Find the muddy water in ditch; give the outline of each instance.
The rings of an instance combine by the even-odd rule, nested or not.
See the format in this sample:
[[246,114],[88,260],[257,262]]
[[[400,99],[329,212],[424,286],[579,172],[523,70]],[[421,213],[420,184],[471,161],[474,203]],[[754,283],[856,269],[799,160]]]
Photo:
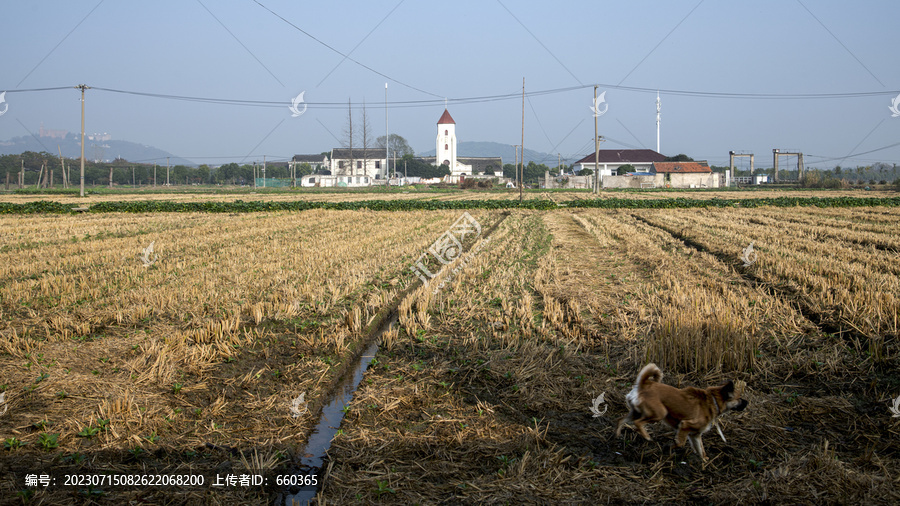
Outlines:
[[[324,479],[323,472],[324,459],[334,437],[338,431],[344,415],[344,407],[348,406],[365,372],[378,350],[378,344],[383,334],[396,324],[399,313],[398,309],[401,302],[423,283],[417,280],[396,297],[389,310],[389,314],[376,329],[366,351],[361,355],[352,375],[348,374],[329,399],[321,414],[319,421],[293,470],[296,475],[317,475],[318,487],[304,487],[298,492],[287,488],[276,496],[275,505],[305,505],[314,498]],[[481,244],[489,239],[494,231],[511,213],[505,211],[501,216],[484,234]],[[465,249],[467,255],[474,244]]]
[[[296,475],[316,475],[319,486],[322,484],[324,459],[334,437],[338,431],[345,412],[368,367],[378,351],[381,335],[395,324],[398,318],[396,311],[378,331],[371,343],[361,356],[352,374],[347,375],[340,386],[336,389],[322,411],[317,425],[313,431],[296,465]],[[286,490],[276,497],[275,505],[306,505],[317,493],[318,487],[306,487],[295,493]]]

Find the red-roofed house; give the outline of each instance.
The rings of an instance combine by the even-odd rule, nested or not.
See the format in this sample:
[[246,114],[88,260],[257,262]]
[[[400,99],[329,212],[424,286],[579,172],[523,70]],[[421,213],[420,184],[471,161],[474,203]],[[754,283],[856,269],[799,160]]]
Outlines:
[[722,178],[725,174],[714,173],[705,161],[693,162],[670,162],[660,161],[651,163],[649,169],[637,174],[633,173],[621,176],[608,176],[603,179],[603,188],[717,188],[723,186]]
[[687,162],[653,162],[650,172],[656,175],[658,180],[662,175],[662,184],[667,187],[680,188],[715,188],[720,187],[719,174],[713,173],[707,162],[703,161],[697,162],[693,161]]

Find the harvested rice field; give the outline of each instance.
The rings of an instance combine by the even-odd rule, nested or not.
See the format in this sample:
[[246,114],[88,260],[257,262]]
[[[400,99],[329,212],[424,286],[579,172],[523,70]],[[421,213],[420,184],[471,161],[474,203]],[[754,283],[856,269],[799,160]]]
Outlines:
[[[900,502],[900,238],[900,209],[893,207],[819,208],[657,209],[459,210],[394,212],[313,210],[299,212],[0,215],[0,504],[290,504],[290,499],[317,504],[699,504],[895,504]],[[690,449],[673,447],[673,431],[663,424],[649,425],[650,442],[628,429],[618,439],[614,433],[636,374],[648,362],[659,364],[669,385],[706,387],[734,379],[749,407],[720,417],[721,430],[705,433],[706,462]],[[325,420],[335,431],[314,487],[301,488],[278,478],[303,475],[310,440],[342,379],[351,374],[373,340],[379,344],[356,390],[345,393],[339,419]],[[66,476],[203,476],[203,485],[65,485]],[[25,484],[27,474],[48,476],[56,482]],[[248,477],[246,482],[213,484],[227,476]]]

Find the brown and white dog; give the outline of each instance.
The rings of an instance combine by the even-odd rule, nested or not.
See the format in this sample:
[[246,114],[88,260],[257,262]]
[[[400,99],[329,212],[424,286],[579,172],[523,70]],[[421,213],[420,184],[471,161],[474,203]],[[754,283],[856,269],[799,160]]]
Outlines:
[[632,389],[626,397],[629,413],[617,422],[616,437],[620,436],[623,426],[632,420],[636,429],[647,441],[652,440],[643,425],[664,420],[676,430],[676,445],[682,448],[686,439],[690,439],[692,448],[703,460],[707,459],[701,438],[702,434],[710,430],[718,416],[729,410],[741,411],[747,407],[748,402],[740,398],[740,393],[735,391],[734,383],[730,381],[721,386],[702,389],[691,387],[680,389],[661,383],[663,374],[656,364],[650,363],[641,370]]

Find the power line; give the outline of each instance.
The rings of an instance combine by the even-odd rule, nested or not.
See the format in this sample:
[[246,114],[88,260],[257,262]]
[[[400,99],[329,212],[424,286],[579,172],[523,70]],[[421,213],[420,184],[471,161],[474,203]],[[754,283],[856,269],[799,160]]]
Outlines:
[[[712,92],[685,90],[660,89],[659,93],[714,99],[782,100],[786,99],[807,100],[822,100],[867,98],[898,94],[897,90],[857,92],[790,94],[738,93]],[[186,101],[219,105],[278,108],[290,106],[290,101],[231,99],[165,94],[99,87],[89,87],[95,90],[100,91],[159,99]],[[452,104],[471,104],[518,99],[523,95],[520,91],[513,93],[446,99]],[[442,104],[445,98],[436,99],[387,102],[393,108],[406,108],[429,107]],[[576,86],[528,92],[524,93],[537,119],[537,114],[530,100],[531,97],[564,93],[583,89],[589,86]],[[854,159],[861,155],[882,151],[900,145],[896,143],[876,149],[830,158],[825,157],[824,162],[836,160]],[[9,93],[49,92],[72,89],[71,86],[5,90]],[[615,85],[597,85],[613,89],[643,93],[656,93],[658,89]],[[330,109],[342,109],[347,107],[347,103],[329,102],[308,103],[309,108]],[[558,146],[567,140],[583,121],[581,121],[550,151],[555,152]],[[609,140],[627,147],[638,148],[627,143],[606,137]],[[548,141],[552,140],[538,119],[538,123]],[[578,150],[580,154],[586,147]]]
[[196,0],[238,43],[279,83],[284,87],[285,86],[277,77],[237,36],[200,0]]
[[896,142],[891,144],[870,150],[862,152],[854,153],[849,154],[845,156],[829,157],[824,157],[820,155],[803,155],[806,156],[818,158],[824,158],[819,162],[826,162],[838,160],[842,161],[846,159],[857,159],[860,155],[865,155],[899,146],[900,146],[900,142]]
[[543,126],[531,101],[529,97],[528,103],[539,126],[542,132],[550,145],[553,145],[553,141],[550,138],[546,130]]
[[380,76],[407,88],[435,97],[442,98],[442,96],[426,91],[398,80],[387,75],[352,58],[349,55],[345,54],[309,33],[261,3],[257,0],[254,0],[255,3],[303,34],[332,51],[340,55],[346,59]]
[[71,90],[73,86],[65,86],[61,87],[37,88],[26,89],[22,89],[6,90],[5,93],[12,93],[35,92],[53,91],[64,90]]
[[833,37],[865,70],[880,84],[884,87],[884,83],[880,80],[874,74],[849,48],[814,14],[809,9],[801,0],[797,0],[798,3]]
[[617,118],[617,122],[636,140],[641,147],[641,149],[646,149],[646,148],[637,137],[628,128],[622,121]]
[[267,139],[268,139],[271,134],[286,120],[283,117],[276,126],[261,140],[254,146],[241,162],[242,162],[251,156],[254,151]]
[[687,15],[666,34],[651,50],[647,54],[643,59],[622,78],[618,84],[620,84],[626,80],[654,51],[694,12],[703,2],[705,0],[701,0],[694,8],[689,11]]
[[17,85],[18,86],[23,83],[52,53],[95,11],[102,4],[104,0],[100,0],[93,9],[72,28],[46,55],[27,73]]
[[892,95],[897,94],[900,90],[886,91],[860,92],[780,94],[715,92],[667,89],[661,88],[651,88],[598,84],[598,86],[627,91],[646,93],[664,93],[670,95],[690,96],[704,98],[739,99],[762,100],[805,100],[859,98]]
[[[896,95],[900,90],[830,93],[784,94],[713,92],[639,87],[603,84],[596,84],[601,87],[641,93],[662,93],[673,95],[715,99],[780,100],[820,100],[866,98]],[[280,108],[290,106],[290,100],[264,100],[234,99],[167,94],[99,87],[91,87],[95,90],[153,98],[225,105]],[[460,105],[521,99],[521,91],[511,93],[446,99],[442,97],[436,99],[396,101],[387,102],[389,106],[398,108],[411,107],[432,107],[436,105],[443,105],[444,101],[456,105]],[[595,86],[587,85],[526,92],[526,97],[534,97],[572,92]],[[307,102],[308,107],[322,109],[345,109],[348,104],[340,102]],[[41,92],[71,89],[71,86],[8,90],[7,93]]]
[[[550,151],[545,158],[540,161],[541,164],[548,158],[546,157],[552,156],[552,152],[557,151],[558,147],[569,138],[574,131],[585,121],[585,117],[581,117],[583,118],[567,133],[565,137],[552,147]],[[567,160],[574,157],[571,156],[567,156],[566,159]]]
[[525,30],[567,71],[579,84],[583,86],[583,84],[579,78],[547,47],[534,33],[499,0],[497,1]]
[[317,87],[321,85],[356,49],[371,36],[374,31],[378,29],[400,6],[406,0],[400,0],[400,2],[383,17],[380,22],[373,27],[350,51],[332,70],[327,73],[317,85]]
[[[850,153],[852,153],[873,133],[882,125],[886,118],[883,118],[875,127],[871,129],[867,135],[861,139],[852,149],[851,147]],[[841,159],[839,163],[843,163],[846,158],[850,156],[849,154]]]

